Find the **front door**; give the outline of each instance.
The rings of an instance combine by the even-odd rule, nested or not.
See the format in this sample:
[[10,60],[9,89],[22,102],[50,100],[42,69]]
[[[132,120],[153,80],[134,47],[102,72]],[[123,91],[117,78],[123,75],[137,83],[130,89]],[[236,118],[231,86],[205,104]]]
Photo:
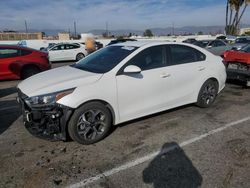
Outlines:
[[[165,47],[162,45],[159,46],[149,47],[136,55],[121,69],[116,77],[117,83],[118,102],[119,106],[120,120],[125,121],[150,114],[158,111],[164,107],[163,102],[165,95],[166,87],[166,82],[168,75],[165,74],[164,69],[166,68]],[[122,69],[129,65],[134,65],[140,67],[142,71],[141,73],[131,74],[124,74]]]
[[60,61],[65,60],[66,56],[65,58],[65,45],[63,44],[59,45],[57,45],[53,47],[49,50],[49,60],[52,61]]

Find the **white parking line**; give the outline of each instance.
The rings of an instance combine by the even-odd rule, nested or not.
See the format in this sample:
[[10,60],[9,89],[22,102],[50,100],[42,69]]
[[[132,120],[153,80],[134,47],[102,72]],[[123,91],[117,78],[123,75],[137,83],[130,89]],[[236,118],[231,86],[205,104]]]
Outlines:
[[[139,158],[120,166],[104,172],[95,176],[85,179],[77,183],[69,185],[68,187],[71,188],[77,188],[82,187],[99,180],[99,179],[110,176],[117,173],[122,171],[136,166],[152,159],[158,155],[159,155],[159,151],[148,154],[147,156],[146,156]],[[181,147],[183,147],[189,145],[198,141],[209,136],[222,131],[226,129],[234,126],[239,124],[250,120],[250,116],[245,118],[244,118],[227,124],[223,126],[196,137],[190,139],[183,142],[178,145]],[[167,149],[167,150],[163,152],[166,153],[177,147],[175,146]]]
[[13,109],[18,109],[19,107],[17,104],[16,106],[12,106],[1,108],[0,107],[0,111],[12,110]]

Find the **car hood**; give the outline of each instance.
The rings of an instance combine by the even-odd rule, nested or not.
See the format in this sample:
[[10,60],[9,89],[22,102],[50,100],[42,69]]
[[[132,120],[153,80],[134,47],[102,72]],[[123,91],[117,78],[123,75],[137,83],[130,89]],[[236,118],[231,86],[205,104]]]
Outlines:
[[26,95],[30,97],[44,94],[51,93],[68,89],[84,85],[93,83],[97,81],[101,78],[103,74],[98,74],[85,71],[69,66],[66,66],[62,67],[43,72],[33,76],[21,82],[18,86],[19,89]]

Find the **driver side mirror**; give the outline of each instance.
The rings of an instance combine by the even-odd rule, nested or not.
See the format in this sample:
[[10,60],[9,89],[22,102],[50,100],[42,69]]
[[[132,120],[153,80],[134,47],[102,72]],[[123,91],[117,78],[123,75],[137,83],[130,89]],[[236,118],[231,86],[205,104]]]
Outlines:
[[126,67],[123,72],[126,73],[141,73],[141,68],[137,67],[139,66],[132,65],[130,65]]

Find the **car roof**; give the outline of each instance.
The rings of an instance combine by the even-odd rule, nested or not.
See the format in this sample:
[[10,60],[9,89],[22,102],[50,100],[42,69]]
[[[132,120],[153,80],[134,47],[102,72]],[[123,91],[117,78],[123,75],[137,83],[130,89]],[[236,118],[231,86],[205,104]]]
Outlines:
[[114,44],[110,46],[126,46],[141,47],[147,45],[153,46],[156,45],[173,44],[188,45],[181,42],[177,42],[161,41],[129,41],[127,42]]
[[9,48],[22,49],[35,50],[35,49],[30,48],[18,45],[10,44],[0,44],[0,47],[3,48]]
[[208,42],[213,41],[215,40],[207,39],[209,40],[201,39],[203,40],[198,40],[195,42]]

